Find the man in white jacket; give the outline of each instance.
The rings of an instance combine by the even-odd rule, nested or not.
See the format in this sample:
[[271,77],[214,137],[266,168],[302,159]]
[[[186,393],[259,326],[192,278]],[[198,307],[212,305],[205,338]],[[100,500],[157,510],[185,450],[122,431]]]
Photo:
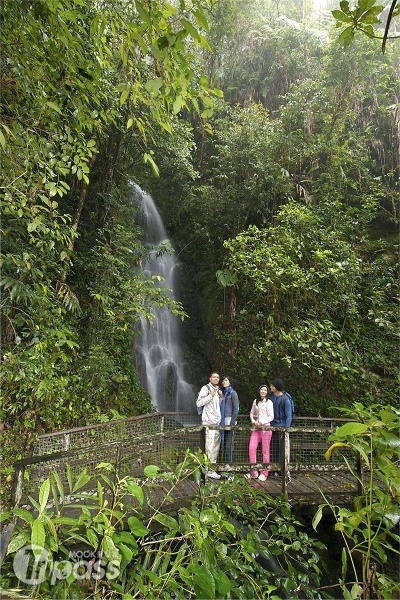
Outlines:
[[[202,408],[202,424],[206,426],[213,425],[220,425],[221,417],[221,412],[220,407],[222,396],[222,391],[219,387],[219,383],[220,377],[218,373],[212,372],[209,378],[209,383],[201,388],[196,401],[197,408]],[[216,463],[219,451],[221,438],[219,430],[210,429],[206,429],[205,444],[205,452],[211,463]],[[221,475],[210,469],[207,474],[209,478],[220,479]]]

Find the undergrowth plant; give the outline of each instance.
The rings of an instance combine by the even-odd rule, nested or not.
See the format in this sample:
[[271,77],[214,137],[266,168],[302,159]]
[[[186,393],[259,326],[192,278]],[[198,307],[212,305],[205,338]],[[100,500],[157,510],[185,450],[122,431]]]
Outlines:
[[360,466],[358,472],[344,455],[349,470],[357,479],[361,493],[355,498],[353,510],[335,505],[327,501],[318,508],[313,520],[313,528],[317,528],[324,508],[330,507],[336,520],[335,529],[341,533],[343,540],[341,589],[345,600],[368,599],[375,598],[389,600],[400,597],[400,584],[398,580],[398,573],[392,573],[388,563],[395,557],[398,566],[399,546],[400,538],[398,531],[400,520],[400,410],[390,405],[377,405],[366,407],[357,402],[351,409],[341,409],[346,416],[357,417],[357,421],[347,423],[338,428],[329,438],[332,443],[324,456],[329,461],[333,453],[344,449],[353,451],[358,457]]
[[[184,459],[176,468],[163,472],[154,465],[146,466],[142,478],[120,477],[109,463],[100,463],[95,478],[84,470],[75,476],[67,466],[65,482],[56,470],[41,484],[38,496],[29,498],[30,507],[19,507],[2,514],[3,524],[12,532],[2,570],[1,588],[28,591],[32,597],[68,599],[77,598],[175,598],[185,600],[192,598],[267,598],[273,600],[283,597],[314,598],[331,597],[317,592],[322,567],[319,552],[324,546],[301,531],[301,524],[292,516],[290,507],[282,497],[274,498],[258,491],[238,475],[233,481],[201,483],[201,473],[208,461],[202,453],[194,454],[188,451]],[[199,483],[198,495],[172,514],[169,508],[174,490],[186,477]],[[154,499],[161,494],[162,504]]]

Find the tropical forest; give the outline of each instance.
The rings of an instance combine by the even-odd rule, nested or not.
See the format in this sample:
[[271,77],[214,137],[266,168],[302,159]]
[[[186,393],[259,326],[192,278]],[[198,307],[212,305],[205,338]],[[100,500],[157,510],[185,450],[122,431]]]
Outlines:
[[[0,590],[3,598],[94,599],[293,599],[400,599],[400,372],[399,368],[400,4],[393,0],[4,0],[0,4],[1,301],[0,506],[1,515]],[[241,418],[250,427],[249,412],[260,385],[282,380],[295,401],[295,417],[344,418],[348,421],[330,432],[327,460],[340,451],[350,452],[368,475],[366,484],[357,470],[358,494],[352,505],[336,506],[325,494],[318,508],[299,514],[284,495],[268,496],[239,476],[203,483],[208,456],[188,449],[170,472],[164,465],[142,464],[143,477],[122,474],[99,453],[97,474],[72,469],[65,454],[66,480],[56,468],[36,485],[26,470],[19,484],[29,487],[29,502],[16,503],[17,462],[34,455],[35,444],[47,435],[164,413],[196,413],[196,396],[212,372],[229,375],[239,396]],[[200,491],[175,513],[156,508],[148,513],[148,494],[165,480],[176,485],[185,477],[197,482]],[[99,554],[106,573],[81,576],[70,560],[72,542]],[[30,547],[30,566],[46,561],[40,577],[27,577],[21,552]],[[173,360],[161,354],[161,327],[173,332]],[[92,499],[64,514],[67,497],[89,490]],[[165,272],[152,271],[151,260],[168,265]],[[331,566],[334,538],[337,570]]]

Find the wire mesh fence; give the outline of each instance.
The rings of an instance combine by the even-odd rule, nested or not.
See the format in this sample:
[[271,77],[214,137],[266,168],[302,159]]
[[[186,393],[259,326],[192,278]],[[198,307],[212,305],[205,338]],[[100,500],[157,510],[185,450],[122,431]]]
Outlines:
[[53,471],[57,472],[59,479],[66,490],[69,486],[69,479],[77,479],[83,470],[92,480],[86,487],[93,485],[93,480],[97,478],[103,473],[112,479],[117,475],[121,478],[128,475],[133,477],[144,478],[144,468],[148,465],[154,465],[163,470],[171,471],[184,460],[187,450],[197,453],[201,445],[201,427],[187,427],[176,429],[173,422],[168,420],[164,424],[164,431],[160,431],[150,434],[121,439],[107,443],[82,445],[82,438],[78,438],[81,445],[77,448],[59,452],[47,453],[41,456],[36,455],[15,463],[16,475],[14,483],[13,500],[14,505],[27,501],[28,496],[33,494],[37,491],[41,484]]
[[[204,448],[204,429],[199,415],[186,413],[154,413],[146,415],[48,434],[39,436],[32,458],[17,462],[14,494],[16,502],[37,490],[41,482],[55,469],[63,482],[67,485],[68,471],[76,478],[83,469],[94,479],[100,475],[99,463],[110,463],[120,478],[128,475],[140,478],[146,465],[153,464],[164,470],[172,470],[183,460],[188,449],[194,452]],[[354,467],[356,457],[347,451],[334,454],[331,461],[327,462],[324,455],[330,445],[329,436],[333,428],[343,423],[344,419],[298,418],[289,429],[269,428],[272,432],[268,470],[273,471],[309,472]],[[252,427],[247,416],[239,416],[237,427],[217,427],[221,432],[221,444],[217,463],[218,471],[245,472],[250,468],[249,443]],[[231,461],[226,443],[229,431],[233,432],[233,455]],[[256,463],[263,464],[262,444],[257,449]]]
[[[285,430],[271,427],[272,435],[270,446],[270,463],[276,463],[276,468],[280,469],[280,463],[283,459],[283,454],[281,450],[283,443],[284,430],[288,433],[288,441],[287,468],[312,470],[314,466],[319,469],[324,465],[346,465],[346,460],[355,461],[355,455],[345,448],[339,452],[333,454],[328,464],[324,455],[331,444],[329,437],[332,430],[328,428],[291,427]],[[249,442],[252,429],[250,426],[239,426],[234,429],[233,463],[245,465],[250,463],[249,448]],[[222,442],[217,463],[225,463],[227,459],[227,445]],[[257,462],[262,464],[262,442],[257,449]]]
[[33,455],[36,456],[65,451],[72,449],[94,447],[115,442],[127,441],[144,436],[153,435],[166,431],[199,424],[200,416],[183,413],[161,413],[155,412],[144,415],[123,419],[110,421],[103,423],[45,434],[39,436],[33,448]]
[[[33,455],[37,456],[81,448],[88,448],[115,442],[128,441],[134,438],[190,427],[201,425],[201,417],[197,414],[178,412],[168,412],[164,413],[155,412],[144,415],[112,421],[84,427],[64,430],[38,436],[33,449]],[[312,427],[320,429],[332,429],[348,420],[338,419],[315,417],[297,417],[292,425],[297,428],[303,427],[307,428]],[[243,414],[238,417],[237,425],[243,427],[250,427],[249,415]]]

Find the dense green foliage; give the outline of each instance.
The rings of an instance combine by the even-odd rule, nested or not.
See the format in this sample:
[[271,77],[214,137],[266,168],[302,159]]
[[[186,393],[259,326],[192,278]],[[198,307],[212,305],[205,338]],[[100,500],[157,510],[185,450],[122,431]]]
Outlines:
[[[19,506],[2,514],[0,520],[11,532],[0,581],[1,588],[29,589],[33,597],[50,598],[148,598],[281,598],[338,598],[338,589],[345,600],[380,598],[391,600],[398,597],[400,589],[395,567],[399,553],[400,489],[399,411],[388,405],[379,404],[367,408],[356,401],[344,414],[356,419],[337,428],[330,438],[332,443],[325,456],[329,461],[334,453],[349,449],[353,456],[345,455],[349,470],[359,483],[359,494],[355,499],[353,508],[333,505],[324,489],[320,490],[326,501],[317,510],[313,519],[313,529],[321,528],[323,512],[329,509],[335,517],[335,531],[341,534],[342,569],[338,583],[330,578],[330,586],[324,582],[323,545],[305,532],[301,519],[295,517],[283,496],[273,498],[237,474],[232,480],[200,485],[197,496],[171,516],[169,508],[175,487],[187,479],[194,479],[200,484],[201,471],[210,464],[204,455],[187,451],[182,462],[173,468],[145,467],[143,477],[121,477],[108,462],[97,465],[95,474],[84,471],[76,473],[67,465],[65,473],[55,471],[43,481],[37,494],[29,497],[31,511]],[[152,499],[160,488],[165,495],[161,505],[153,506]],[[358,456],[360,468],[354,469],[354,456]],[[98,578],[96,568],[103,574]]]
[[140,232],[134,225],[135,212],[128,186],[129,170],[134,162],[139,170],[158,170],[146,144],[159,130],[171,132],[174,115],[185,106],[200,114],[211,112],[212,98],[220,92],[210,90],[206,78],[194,71],[193,51],[209,47],[200,30],[208,26],[200,3],[175,8],[165,1],[132,3],[73,0],[12,0],[1,3],[1,108],[0,145],[2,160],[2,279],[1,324],[2,349],[1,422],[8,435],[4,450],[4,468],[29,448],[30,434],[107,419],[118,413],[128,415],[146,412],[151,406],[134,367],[132,344],[135,324],[140,316],[151,319],[153,306],[168,306],[180,316],[183,308],[166,297],[137,269],[144,250],[140,244]]
[[355,402],[351,408],[341,410],[348,417],[353,419],[356,415],[357,421],[340,426],[330,437],[332,444],[325,455],[328,461],[334,452],[339,452],[344,448],[351,449],[359,456],[360,472],[353,472],[359,483],[360,494],[355,500],[353,510],[333,505],[327,498],[327,504],[320,506],[313,520],[313,525],[316,529],[321,519],[323,509],[327,507],[333,512],[336,521],[335,530],[340,532],[343,538],[341,587],[345,600],[353,598],[397,598],[400,590],[397,571],[393,576],[387,572],[387,563],[392,560],[398,567],[400,508],[400,452],[399,439],[400,411],[391,406],[374,405],[366,409],[362,404]]
[[[393,405],[399,398],[398,340],[399,108],[399,45],[392,43],[373,0],[329,3],[342,34],[329,36],[333,18],[328,10],[314,19],[312,0],[179,0],[4,0],[0,6],[1,39],[0,68],[1,236],[1,384],[2,476],[10,484],[13,460],[27,453],[34,434],[144,412],[151,407],[133,360],[136,325],[140,317],[151,319],[153,306],[166,306],[183,317],[186,308],[168,298],[138,269],[144,252],[130,192],[132,178],[154,195],[182,259],[190,269],[204,329],[204,344],[211,367],[228,372],[238,381],[243,413],[259,382],[281,376],[294,396],[298,414],[325,414],[342,405],[357,413],[364,427],[339,430],[332,439],[334,450],[344,443],[359,453],[372,475],[353,512],[330,506],[344,539],[342,593],[345,598],[376,592],[389,599],[396,587],[385,572],[385,562],[398,540],[393,531],[398,525],[398,415],[389,407],[370,410],[352,401],[373,405],[380,398]],[[163,530],[153,536],[137,515],[122,531],[123,495],[129,492],[141,506],[144,492],[139,482],[128,479],[113,484],[106,474],[97,488],[93,509],[70,521],[46,505],[51,492],[56,500],[64,494],[55,474],[32,501],[39,514],[17,509],[18,522],[8,559],[25,543],[38,543],[58,557],[70,536],[80,538],[119,564],[119,582],[97,582],[89,593],[164,594],[222,597],[276,597],[279,587],[289,594],[297,589],[312,599],[319,584],[319,544],[303,535],[284,502],[270,500],[268,518],[264,499],[237,481],[205,489],[196,503],[175,518],[157,512],[152,518]],[[38,593],[82,598],[82,588],[70,581],[43,584]],[[264,527],[270,535],[268,560],[275,555],[279,576],[260,566],[257,555]],[[114,487],[114,505],[106,505],[102,485]],[[84,474],[71,482],[71,493],[89,482]],[[349,563],[356,582],[352,590],[346,577]],[[11,570],[5,574],[5,584],[13,585]],[[398,8],[389,15],[388,23],[398,18]],[[4,501],[8,500],[9,486],[3,486]],[[248,529],[238,531],[232,519]],[[381,26],[376,40],[373,25]]]
[[[212,29],[216,45],[221,38],[221,56],[214,46],[215,61],[223,62],[219,72],[238,81],[254,75],[256,82],[265,81],[267,95],[240,84],[250,95],[234,93],[240,103],[233,106],[228,101],[232,89],[229,85],[211,121],[214,135],[197,139],[196,163],[199,175],[195,183],[183,172],[179,188],[147,182],[160,203],[183,257],[192,264],[200,306],[207,331],[215,332],[207,337],[211,365],[235,375],[243,399],[252,398],[255,382],[280,375],[297,399],[299,414],[327,413],[333,405],[347,404],[356,397],[370,403],[379,396],[399,398],[398,342],[398,170],[399,160],[397,47],[391,45],[382,56],[376,43],[364,37],[346,49],[303,23],[284,24],[277,18],[263,27],[245,3],[238,3],[244,10],[226,14],[223,28],[231,15],[230,27],[219,35]],[[250,32],[242,47],[241,61],[231,75],[228,32],[235,47],[234,23],[241,33]],[[304,64],[304,38],[308,40]]]
[[[392,0],[383,5],[375,0],[358,0],[353,7],[347,0],[340,1],[340,9],[335,9],[332,13],[336,21],[336,27],[341,28],[339,39],[347,46],[354,38],[357,32],[360,32],[368,37],[382,39],[382,50],[384,53],[388,39],[398,39],[400,36],[396,35],[395,30],[395,18],[400,15],[400,8],[396,0]],[[381,34],[375,28],[378,24],[385,29]]]
[[204,329],[204,345],[211,367],[229,372],[237,380],[244,413],[259,381],[281,376],[294,396],[299,414],[327,413],[332,406],[347,405],[356,397],[372,403],[379,396],[398,399],[398,220],[399,180],[398,47],[388,42],[384,56],[375,40],[360,38],[346,49],[328,34],[333,18],[328,11],[313,19],[313,3],[231,0],[224,2],[109,1],[57,0],[10,0],[2,3],[1,99],[0,150],[2,154],[2,283],[1,318],[2,356],[2,428],[8,432],[3,469],[9,475],[11,461],[23,454],[33,433],[147,411],[150,405],[133,362],[135,327],[140,315],[151,319],[152,307],[166,304],[182,316],[185,308],[168,300],[137,270],[143,250],[128,189],[131,178],[154,195],[182,259],[190,269]]
[[[69,471],[67,488],[56,471],[42,483],[38,497],[29,499],[35,508],[35,515],[21,507],[2,515],[4,521],[17,521],[10,541],[7,559],[2,569],[1,587],[31,588],[35,597],[48,598],[171,598],[189,599],[194,598],[267,598],[277,600],[283,592],[291,597],[297,592],[302,598],[321,598],[318,588],[323,567],[319,554],[324,545],[305,534],[303,525],[292,515],[290,507],[282,498],[273,498],[253,488],[240,476],[237,481],[202,486],[199,494],[188,507],[181,508],[175,518],[168,513],[166,500],[166,510],[151,510],[145,519],[143,513],[150,492],[166,481],[173,486],[183,479],[195,476],[199,479],[204,457],[189,454],[174,472],[160,472],[159,468],[151,465],[145,467],[143,479],[115,477],[107,464],[98,465],[99,481],[91,480],[85,471],[75,477]],[[75,547],[101,552],[103,577],[97,578],[88,560],[82,560],[80,572],[71,555]],[[44,572],[32,565],[33,553],[29,551],[31,562],[27,571],[13,569],[13,559],[30,546],[37,547],[37,557],[43,556],[39,564],[46,564]],[[32,587],[16,577],[21,572],[37,578]],[[69,496],[85,500],[85,506],[76,503],[71,511],[66,500]]]

